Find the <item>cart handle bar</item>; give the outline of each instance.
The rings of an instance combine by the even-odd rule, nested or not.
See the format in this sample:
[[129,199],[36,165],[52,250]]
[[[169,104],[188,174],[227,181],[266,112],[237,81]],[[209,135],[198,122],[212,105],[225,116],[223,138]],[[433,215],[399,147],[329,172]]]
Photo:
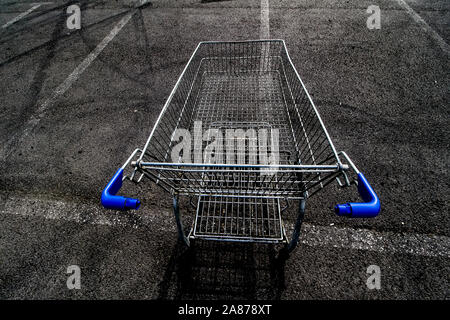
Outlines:
[[104,207],[108,209],[119,210],[123,211],[131,209],[135,209],[137,210],[140,206],[140,201],[136,199],[120,196],[116,195],[122,186],[123,176],[123,168],[120,168],[115,174],[103,191],[101,197],[101,202]]
[[335,213],[340,216],[346,216],[356,218],[367,218],[376,217],[379,213],[381,208],[380,201],[377,195],[363,174],[359,171],[345,152],[340,152],[346,159],[350,164],[357,174],[358,178],[358,190],[359,194],[364,202],[360,202],[341,204],[337,204],[335,207]]

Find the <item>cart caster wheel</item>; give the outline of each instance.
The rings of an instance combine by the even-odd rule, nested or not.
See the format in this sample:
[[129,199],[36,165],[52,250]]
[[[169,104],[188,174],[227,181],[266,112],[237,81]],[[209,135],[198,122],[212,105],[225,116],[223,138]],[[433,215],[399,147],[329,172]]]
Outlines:
[[278,255],[276,259],[279,262],[284,262],[289,259],[290,255],[290,253],[287,247],[284,247],[279,250]]
[[286,261],[288,260],[289,256],[289,252],[286,247],[284,247],[278,251],[278,254],[273,261],[272,268],[271,266],[272,272],[271,278],[273,279],[275,287],[282,291],[286,289],[285,278],[284,270],[285,270]]
[[190,239],[188,238],[189,243],[189,247],[190,249],[194,249],[196,244],[196,240],[194,239]]
[[179,242],[184,248],[189,249],[191,247],[191,243],[190,243],[189,239],[185,238],[187,237],[182,236],[180,237],[179,238]]

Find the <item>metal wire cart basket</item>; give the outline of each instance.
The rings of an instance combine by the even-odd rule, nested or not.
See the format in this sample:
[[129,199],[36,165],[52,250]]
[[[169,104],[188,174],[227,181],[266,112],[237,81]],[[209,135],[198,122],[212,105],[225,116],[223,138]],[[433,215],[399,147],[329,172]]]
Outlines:
[[[173,207],[180,238],[188,245],[190,239],[198,238],[210,240],[285,243],[288,251],[293,250],[297,244],[305,210],[305,201],[335,179],[342,186],[350,186],[354,181],[364,202],[337,204],[334,211],[341,216],[367,218],[376,216],[380,210],[380,201],[367,181],[344,152],[336,151],[316,108],[290,59],[284,40],[260,40],[232,42],[201,42],[195,50],[167,100],[143,149],[136,149],[123,166],[116,173],[102,193],[101,201],[105,208],[118,210],[139,209],[139,200],[117,195],[124,179],[140,182],[147,177],[173,196]],[[196,214],[190,234],[184,235],[178,203],[180,194],[197,198]],[[297,220],[292,236],[288,238],[284,227],[280,203],[281,199],[296,199],[300,202]],[[350,168],[357,174],[357,182],[350,178]],[[125,176],[123,172],[128,166],[131,173]]]

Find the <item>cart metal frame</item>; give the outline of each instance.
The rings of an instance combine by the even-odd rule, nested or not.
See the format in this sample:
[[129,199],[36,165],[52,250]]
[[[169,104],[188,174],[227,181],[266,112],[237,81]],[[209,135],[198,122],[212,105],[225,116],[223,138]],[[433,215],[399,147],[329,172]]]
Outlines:
[[[377,216],[380,210],[380,201],[370,185],[345,152],[337,152],[316,107],[292,62],[283,40],[251,40],[227,42],[208,41],[199,43],[169,96],[147,140],[143,149],[136,149],[121,168],[116,173],[102,193],[102,203],[104,207],[116,210],[138,209],[140,205],[139,200],[117,195],[123,180],[128,179],[137,183],[147,177],[173,196],[173,209],[180,239],[189,246],[189,239],[199,238],[208,240],[286,243],[287,251],[292,251],[297,244],[305,211],[306,200],[336,180],[342,187],[357,184],[363,202],[339,204],[335,206],[335,213],[342,216],[368,218]],[[189,235],[184,234],[179,207],[179,196],[197,197],[196,216]],[[289,241],[284,228],[280,200],[295,199],[299,201],[298,215],[292,236]],[[174,160],[172,152],[180,141],[176,131],[182,129],[186,132],[193,132],[194,142],[185,146],[181,155]],[[261,162],[262,156],[256,152],[263,147],[265,151],[271,147],[271,155],[276,153],[277,163]],[[218,143],[208,158],[205,151],[212,140]],[[124,170],[131,166],[131,172],[124,176]],[[351,168],[358,178],[352,179]]]

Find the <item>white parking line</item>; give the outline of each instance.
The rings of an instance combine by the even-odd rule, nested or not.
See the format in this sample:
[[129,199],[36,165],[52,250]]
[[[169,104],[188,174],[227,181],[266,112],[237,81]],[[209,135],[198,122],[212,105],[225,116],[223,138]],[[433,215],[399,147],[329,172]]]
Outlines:
[[136,9],[123,17],[115,27],[111,31],[97,46],[74,70],[66,79],[66,80],[57,87],[51,97],[46,100],[41,106],[38,110],[38,113],[41,113],[57,100],[58,97],[65,93],[89,66],[97,57],[103,50],[115,37],[121,30],[129,21],[136,11]]
[[420,25],[422,29],[430,35],[439,45],[444,52],[448,54],[450,53],[450,47],[441,36],[428,25],[404,0],[396,0],[399,5],[407,11],[407,13],[411,16],[414,21]]
[[399,234],[391,232],[380,232],[362,229],[355,229],[344,227],[318,226],[306,223],[302,226],[300,242],[307,245],[316,246],[320,246],[369,251],[392,254],[398,253],[403,254],[410,254],[422,256],[439,257],[439,256],[450,257],[450,237],[442,236],[408,233],[404,234]]
[[269,0],[261,0],[261,18],[260,35],[260,39],[269,39],[270,35],[269,20]]
[[45,3],[38,3],[40,4],[36,4],[32,7],[26,11],[22,13],[2,26],[2,29],[4,29],[8,27],[17,22],[29,14],[33,11],[40,7],[40,6],[44,4]]
[[[345,227],[327,226],[320,226],[304,223],[301,230],[300,244],[317,247],[338,248],[349,250],[359,250],[390,254],[410,254],[419,256],[438,257],[450,257],[450,237],[410,233],[402,234],[391,232],[381,232],[363,229],[354,229]],[[11,196],[5,202],[0,214],[8,214],[48,219],[53,220],[71,221],[75,223],[86,223],[113,227],[124,226],[135,228],[148,227],[156,224],[160,230],[172,233],[176,232],[175,222],[171,208],[147,210],[139,212],[117,213],[105,210],[99,205],[73,203],[57,200],[47,200],[15,196]],[[288,226],[288,230],[292,230],[292,226]]]
[[36,111],[30,118],[24,126],[23,130],[19,133],[17,133],[8,140],[4,145],[1,151],[0,156],[6,158],[13,150],[9,147],[18,139],[23,139],[29,135],[29,134],[36,126],[48,108],[62,95],[72,86],[89,66],[129,21],[133,15],[137,12],[137,8],[124,16],[111,31],[97,46],[73,71],[54,91],[52,95],[41,104]]

